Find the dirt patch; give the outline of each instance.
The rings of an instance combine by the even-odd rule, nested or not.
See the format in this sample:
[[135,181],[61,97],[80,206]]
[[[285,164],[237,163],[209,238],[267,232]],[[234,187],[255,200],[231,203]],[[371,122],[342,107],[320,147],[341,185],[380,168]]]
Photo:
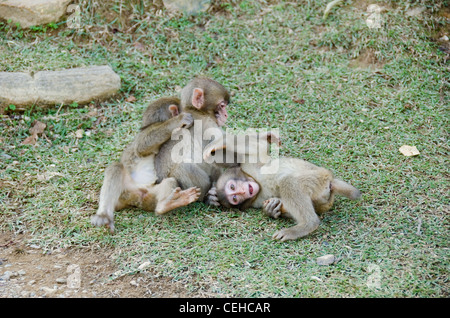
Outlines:
[[377,58],[375,53],[374,51],[370,49],[366,49],[366,50],[361,51],[358,57],[350,61],[349,66],[354,68],[367,69],[382,69],[385,63]]
[[118,268],[111,259],[114,249],[74,248],[62,249],[49,253],[45,253],[36,246],[26,244],[26,238],[22,235],[17,236],[11,233],[0,233],[0,298],[16,298],[29,297],[33,298],[46,297],[74,298],[95,297],[195,297],[204,296],[197,293],[191,293],[181,283],[175,282],[166,277],[161,277],[147,268],[143,273],[131,275],[117,275]]

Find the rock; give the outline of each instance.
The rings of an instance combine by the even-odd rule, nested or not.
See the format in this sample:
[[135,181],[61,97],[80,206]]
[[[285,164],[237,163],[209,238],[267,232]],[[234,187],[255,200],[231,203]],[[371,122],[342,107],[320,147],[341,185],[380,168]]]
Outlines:
[[20,270],[16,273],[21,276],[22,276],[26,274],[26,271],[24,270]]
[[49,288],[44,286],[44,287],[41,288],[42,291],[48,296],[50,296],[54,294],[57,290],[57,288]]
[[138,268],[138,270],[142,271],[143,270],[148,269],[146,268],[150,267],[151,263],[147,261],[147,262],[142,263]]
[[67,279],[62,277],[58,278],[57,277],[56,282],[59,284],[65,284],[67,283]]
[[14,23],[20,23],[21,27],[26,28],[36,25],[40,25],[58,21],[66,12],[67,5],[72,1],[70,0],[0,0],[0,17],[6,20],[10,20]]
[[317,258],[317,260],[316,261],[318,265],[329,265],[335,262],[335,256],[331,254],[328,254]]
[[164,6],[165,6],[167,10],[174,12],[180,11],[186,14],[193,15],[197,14],[200,12],[206,11],[209,7],[211,3],[211,0],[163,0]]
[[[94,66],[90,67],[69,69],[60,71],[42,71],[37,73],[33,76],[26,73],[18,73],[0,72],[0,106],[7,106],[11,104],[17,106],[21,106],[37,104],[52,105],[64,103],[69,104],[75,102],[79,104],[87,103],[95,99],[103,99],[109,97],[117,92],[120,87],[120,77],[108,66]],[[5,107],[0,107],[1,114]]]
[[10,279],[13,274],[11,271],[5,271],[2,276],[0,276],[1,279],[5,281],[11,280]]

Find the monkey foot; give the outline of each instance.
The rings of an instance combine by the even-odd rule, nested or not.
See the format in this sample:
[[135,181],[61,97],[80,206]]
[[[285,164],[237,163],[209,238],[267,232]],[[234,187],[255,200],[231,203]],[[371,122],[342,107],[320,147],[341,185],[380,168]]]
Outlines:
[[159,215],[170,211],[176,208],[181,207],[193,202],[197,201],[200,196],[201,192],[200,188],[192,187],[186,190],[182,190],[178,187],[173,190],[173,191],[164,201],[159,202],[155,212]]
[[104,215],[93,215],[91,219],[91,223],[95,226],[105,226],[109,227],[111,233],[113,233],[115,228],[114,225],[114,221],[110,220],[110,219],[108,216]]
[[289,240],[294,240],[299,238],[303,236],[298,229],[294,225],[294,227],[283,229],[274,233],[272,237],[272,238],[276,240],[280,240],[282,242]]

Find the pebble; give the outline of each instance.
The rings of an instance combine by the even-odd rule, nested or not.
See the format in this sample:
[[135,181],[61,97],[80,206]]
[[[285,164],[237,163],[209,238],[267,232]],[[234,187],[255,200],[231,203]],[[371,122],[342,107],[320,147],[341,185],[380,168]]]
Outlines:
[[147,269],[151,264],[151,263],[147,261],[147,262],[142,263],[138,268],[138,270],[142,270],[140,271]]
[[46,295],[50,295],[54,294],[57,290],[57,288],[49,288],[44,286],[44,287],[41,288],[41,290],[45,292]]
[[59,284],[65,284],[67,283],[67,279],[62,277],[58,278],[57,277],[56,282]]
[[335,256],[332,254],[328,254],[317,258],[316,261],[318,265],[331,265],[335,260]]
[[5,271],[2,276],[0,276],[1,279],[6,281],[10,280],[11,276],[12,276],[12,272],[10,271]]

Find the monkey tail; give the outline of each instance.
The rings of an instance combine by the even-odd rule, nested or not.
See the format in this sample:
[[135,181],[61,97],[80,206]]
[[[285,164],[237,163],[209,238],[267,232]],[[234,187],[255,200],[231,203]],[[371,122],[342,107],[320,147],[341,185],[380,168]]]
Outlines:
[[331,190],[336,194],[338,194],[346,197],[352,200],[356,200],[360,198],[361,196],[361,191],[356,188],[348,183],[338,179],[333,179],[331,183]]

